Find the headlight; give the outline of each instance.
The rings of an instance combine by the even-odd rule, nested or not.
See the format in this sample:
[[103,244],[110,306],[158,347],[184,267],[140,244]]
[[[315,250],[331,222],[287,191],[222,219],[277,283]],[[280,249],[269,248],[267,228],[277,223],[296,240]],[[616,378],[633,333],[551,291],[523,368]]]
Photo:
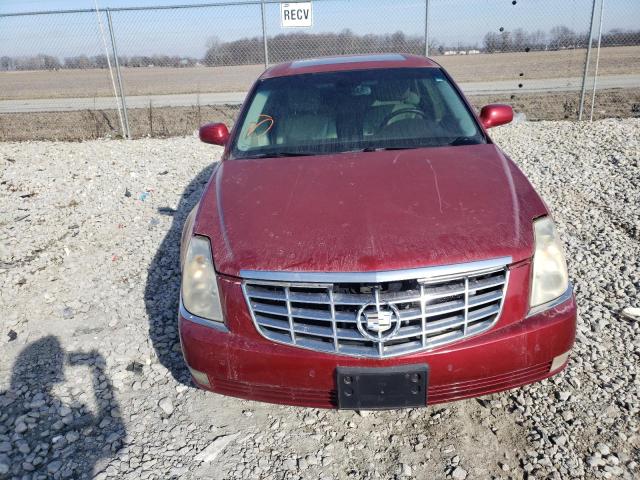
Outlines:
[[199,236],[194,236],[190,239],[185,257],[182,274],[182,301],[185,309],[194,315],[213,321],[223,322],[223,318],[216,276],[213,264],[209,240],[205,237]]
[[530,301],[530,307],[538,306],[554,300],[563,294],[568,289],[568,274],[565,257],[553,222],[550,217],[544,217],[534,221],[535,250],[533,260],[533,270]]

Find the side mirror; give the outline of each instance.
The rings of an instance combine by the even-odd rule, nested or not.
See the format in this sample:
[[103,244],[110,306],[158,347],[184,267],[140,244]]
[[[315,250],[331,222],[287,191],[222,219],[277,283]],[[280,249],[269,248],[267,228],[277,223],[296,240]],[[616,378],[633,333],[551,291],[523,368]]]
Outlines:
[[227,126],[223,123],[210,123],[204,125],[200,127],[199,132],[199,137],[202,142],[212,144],[223,146],[226,144],[229,138],[229,132]]
[[480,120],[484,128],[486,129],[505,124],[511,122],[513,118],[513,110],[511,106],[502,104],[491,104],[483,107],[480,113]]

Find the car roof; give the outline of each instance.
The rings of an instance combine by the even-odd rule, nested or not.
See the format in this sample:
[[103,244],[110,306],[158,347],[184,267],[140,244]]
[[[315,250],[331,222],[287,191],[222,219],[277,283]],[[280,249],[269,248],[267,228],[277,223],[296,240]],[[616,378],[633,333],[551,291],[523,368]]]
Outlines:
[[312,73],[385,68],[439,68],[438,64],[429,58],[415,55],[387,53],[387,54],[352,55],[325,57],[292,61],[275,65],[266,70],[260,77],[261,79]]

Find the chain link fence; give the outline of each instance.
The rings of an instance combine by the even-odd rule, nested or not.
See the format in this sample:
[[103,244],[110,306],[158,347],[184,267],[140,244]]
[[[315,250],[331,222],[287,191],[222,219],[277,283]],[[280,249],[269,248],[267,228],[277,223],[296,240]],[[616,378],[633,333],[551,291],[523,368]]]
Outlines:
[[430,55],[450,72],[476,107],[491,102],[510,103],[530,120],[640,115],[640,3],[636,0],[434,0],[313,0],[313,26],[306,28],[281,28],[280,2],[251,0],[211,4],[0,14],[0,139],[10,140],[190,135],[202,122],[217,120],[232,122],[247,89],[267,65],[293,59],[346,54],[396,52]]

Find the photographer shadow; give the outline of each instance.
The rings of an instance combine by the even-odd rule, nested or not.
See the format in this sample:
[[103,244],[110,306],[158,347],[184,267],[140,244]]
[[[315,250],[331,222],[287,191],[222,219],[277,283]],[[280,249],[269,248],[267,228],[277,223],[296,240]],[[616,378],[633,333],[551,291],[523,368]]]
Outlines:
[[[172,225],[163,240],[148,268],[148,272],[144,298],[149,324],[149,336],[158,359],[163,366],[169,370],[175,380],[186,385],[191,385],[190,375],[184,363],[180,347],[177,323],[180,289],[180,240],[183,226],[187,216],[199,201],[201,194],[213,171],[214,163],[200,172],[189,184],[185,189],[176,210],[167,212],[173,216]],[[169,209],[161,208],[158,212],[163,213]]]
[[[55,336],[47,336],[33,342],[23,349],[14,363],[9,391],[0,393],[0,444],[0,459],[6,477],[0,471],[0,478],[70,478],[78,479],[93,478],[95,470],[113,458],[122,447],[126,432],[114,394],[112,384],[105,371],[105,361],[102,355],[96,351],[66,354]],[[75,382],[65,381],[65,362],[71,366],[86,366],[91,372],[92,394],[95,405],[95,412],[79,398],[84,393]],[[53,390],[60,392],[59,398]]]

